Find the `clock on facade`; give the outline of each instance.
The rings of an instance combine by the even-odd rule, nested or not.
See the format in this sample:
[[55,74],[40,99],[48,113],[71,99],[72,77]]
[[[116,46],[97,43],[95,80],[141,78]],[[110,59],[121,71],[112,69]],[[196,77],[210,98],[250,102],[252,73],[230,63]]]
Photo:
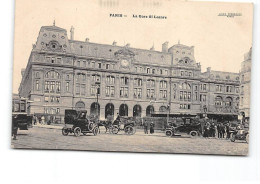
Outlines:
[[121,62],[121,66],[127,68],[125,67],[129,67],[130,64],[128,60],[124,59],[122,59]]

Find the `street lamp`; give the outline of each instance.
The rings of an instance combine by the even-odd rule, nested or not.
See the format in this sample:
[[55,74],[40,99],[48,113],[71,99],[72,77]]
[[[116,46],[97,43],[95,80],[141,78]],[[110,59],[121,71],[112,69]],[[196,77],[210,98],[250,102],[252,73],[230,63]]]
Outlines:
[[96,94],[97,98],[96,99],[96,111],[97,115],[99,115],[98,104],[98,97],[100,93],[100,82],[95,82],[96,88]]

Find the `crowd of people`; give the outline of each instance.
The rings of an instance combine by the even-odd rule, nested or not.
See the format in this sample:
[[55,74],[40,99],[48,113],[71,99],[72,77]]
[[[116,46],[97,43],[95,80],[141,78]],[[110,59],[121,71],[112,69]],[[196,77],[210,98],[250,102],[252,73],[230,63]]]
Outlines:
[[225,139],[223,138],[230,139],[232,131],[229,123],[220,123],[208,122],[204,125],[203,130],[203,137],[207,138],[211,137],[215,137],[221,139]]

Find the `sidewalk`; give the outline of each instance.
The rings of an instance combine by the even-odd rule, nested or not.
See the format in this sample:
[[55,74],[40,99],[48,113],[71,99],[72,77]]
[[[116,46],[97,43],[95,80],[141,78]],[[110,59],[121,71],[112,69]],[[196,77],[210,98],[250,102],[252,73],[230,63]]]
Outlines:
[[33,127],[45,128],[50,129],[62,129],[64,125],[62,124],[56,124],[48,125],[44,124],[46,125],[38,124],[37,125],[33,125]]

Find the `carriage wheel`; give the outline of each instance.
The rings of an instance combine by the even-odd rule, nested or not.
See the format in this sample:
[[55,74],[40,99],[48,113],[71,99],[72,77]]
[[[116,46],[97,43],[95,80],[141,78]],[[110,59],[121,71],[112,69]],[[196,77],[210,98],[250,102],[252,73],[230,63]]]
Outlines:
[[81,129],[79,127],[75,127],[77,128],[74,128],[74,135],[77,137],[79,137],[81,133]]
[[231,142],[235,142],[235,135],[233,135],[231,139]]
[[93,131],[94,127],[95,127],[93,122],[89,122],[88,126],[88,130],[91,131]]
[[166,136],[171,137],[172,135],[172,131],[170,130],[168,130],[165,132]]
[[191,131],[190,134],[192,137],[198,136],[198,132],[196,131]]
[[246,139],[245,139],[248,144],[249,142],[249,134],[247,134],[246,137]]
[[95,137],[98,133],[98,127],[95,127],[92,132],[93,132],[93,133]]
[[113,134],[117,134],[119,131],[120,130],[116,127],[112,127],[112,132]]
[[62,134],[63,136],[67,136],[69,132],[68,131],[66,128],[62,128]]
[[125,130],[125,133],[129,135],[133,135],[134,133],[134,128],[131,126],[126,126],[124,130]]

